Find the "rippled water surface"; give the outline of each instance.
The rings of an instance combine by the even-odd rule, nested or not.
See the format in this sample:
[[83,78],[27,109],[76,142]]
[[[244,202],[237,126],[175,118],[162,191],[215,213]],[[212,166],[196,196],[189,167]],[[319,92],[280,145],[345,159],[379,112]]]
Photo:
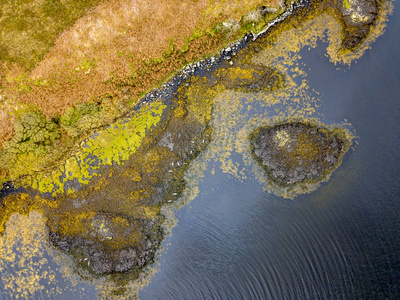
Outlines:
[[[400,194],[400,117],[400,59],[398,55],[400,30],[399,9],[395,6],[394,14],[390,17],[385,34],[377,40],[361,59],[349,68],[331,64],[325,54],[326,44],[319,42],[315,49],[301,51],[302,62],[307,67],[309,86],[321,93],[323,121],[329,124],[348,119],[356,131],[358,138],[358,145],[346,155],[342,164],[334,173],[329,182],[313,193],[288,200],[264,192],[261,185],[248,174],[248,179],[243,181],[229,176],[215,168],[215,174],[211,176],[212,164],[207,169],[204,180],[199,185],[200,195],[177,212],[179,223],[164,243],[166,249],[160,257],[159,270],[150,283],[139,295],[141,299],[398,299],[400,295],[400,228],[399,224]],[[234,160],[242,164],[240,155],[233,155]]]
[[[285,199],[263,190],[262,184],[242,151],[234,152],[232,144],[227,157],[232,160],[206,159],[207,167],[198,186],[199,193],[194,199],[176,210],[177,225],[163,243],[163,250],[156,265],[156,272],[151,281],[139,294],[140,299],[356,299],[400,299],[400,178],[400,67],[400,11],[395,2],[394,14],[390,16],[386,33],[377,40],[361,59],[347,67],[332,64],[325,54],[327,43],[319,41],[316,48],[301,50],[297,65],[307,72],[307,76],[294,78],[299,85],[305,77],[311,93],[319,98],[314,104],[320,104],[316,116],[326,124],[342,123],[346,119],[357,134],[357,144],[344,157],[342,164],[318,190],[292,199]],[[51,254],[39,242],[30,249],[15,249],[33,253],[47,259],[46,263],[38,263],[32,278],[48,273],[41,282],[47,288],[35,294],[37,299],[48,299],[47,289],[59,289],[53,299],[96,299],[99,287],[91,283],[82,282],[76,274],[68,281],[62,267],[70,262],[54,262]],[[261,98],[258,94],[235,93],[236,100],[243,97],[243,116],[229,115],[229,106],[219,108],[216,100],[213,137],[209,150],[227,146],[231,140],[218,137],[240,136],[241,126],[256,115],[273,116],[275,112],[273,106],[269,112],[267,106],[259,107],[256,103],[246,102],[247,98]],[[0,299],[13,299],[4,287],[8,283],[2,282]],[[45,232],[44,227],[32,227],[27,220],[25,226],[41,235]],[[6,265],[5,272],[15,273],[16,267]],[[13,219],[9,226],[18,226],[19,219]],[[201,166],[201,155],[192,167]],[[217,125],[232,121],[231,125],[225,127]],[[236,176],[232,166],[236,166],[240,176]],[[227,92],[217,97],[233,96]],[[41,216],[31,215],[32,220]],[[230,167],[223,166],[229,161]]]

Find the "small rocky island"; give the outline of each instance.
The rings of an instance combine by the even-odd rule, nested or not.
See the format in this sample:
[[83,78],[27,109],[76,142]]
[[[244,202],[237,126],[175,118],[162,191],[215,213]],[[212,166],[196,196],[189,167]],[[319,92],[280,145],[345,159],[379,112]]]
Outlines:
[[251,150],[254,157],[261,165],[273,182],[282,187],[292,187],[296,185],[307,183],[315,184],[324,179],[334,170],[340,165],[343,156],[349,148],[350,142],[342,128],[337,128],[331,129],[307,122],[296,121],[280,123],[275,125],[257,128],[250,136],[251,142]]
[[[133,269],[137,272],[149,261],[153,259],[155,252],[155,248],[161,238],[161,231],[156,229],[155,222],[148,220],[131,220],[125,217],[112,215],[104,213],[91,213],[90,216],[83,214],[77,216],[69,215],[58,216],[48,222],[50,229],[49,233],[52,244],[65,251],[72,254],[81,267],[85,267],[96,274],[104,274],[118,272],[123,272]],[[74,225],[74,234],[68,231],[63,224],[67,224]]]

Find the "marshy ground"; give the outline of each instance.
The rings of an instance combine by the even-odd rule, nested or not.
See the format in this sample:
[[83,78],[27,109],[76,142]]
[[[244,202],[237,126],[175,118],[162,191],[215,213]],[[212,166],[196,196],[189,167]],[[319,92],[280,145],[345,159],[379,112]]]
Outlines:
[[[193,168],[210,159],[219,159],[225,171],[240,177],[241,173],[231,160],[230,155],[236,151],[243,154],[248,167],[252,165],[250,133],[262,126],[257,133],[275,141],[274,158],[264,156],[268,171],[279,184],[275,185],[265,173],[260,173],[269,190],[281,196],[294,197],[299,191],[282,189],[279,185],[293,186],[306,181],[317,183],[338,166],[350,143],[343,132],[331,132],[323,126],[303,123],[282,124],[282,120],[316,118],[318,105],[308,97],[306,84],[294,82],[295,76],[305,76],[300,66],[295,64],[297,52],[328,32],[329,45],[328,50],[333,62],[348,62],[360,56],[375,36],[380,35],[386,10],[382,8],[381,23],[371,18],[353,25],[369,29],[367,33],[349,48],[343,33],[348,27],[342,17],[356,5],[344,8],[345,12],[319,1],[312,1],[310,5],[299,9],[256,40],[243,43],[241,47],[223,53],[211,64],[199,64],[190,75],[177,85],[171,95],[140,104],[138,97],[189,62],[214,52],[227,42],[253,27],[261,26],[284,9],[277,3],[263,3],[277,10],[257,7],[258,2],[249,8],[223,2],[211,4],[204,2],[188,3],[183,10],[178,2],[167,6],[162,0],[156,8],[139,3],[109,1],[96,7],[61,35],[43,59],[28,70],[11,59],[2,62],[2,82],[3,128],[3,149],[1,155],[3,178],[14,179],[18,191],[13,193],[3,192],[0,216],[3,237],[12,237],[16,229],[7,223],[16,213],[27,215],[36,210],[44,217],[34,219],[47,224],[45,239],[74,258],[73,272],[92,278],[104,274],[114,285],[108,293],[129,293],[128,282],[138,278],[143,267],[152,263],[163,236],[165,216],[162,210],[194,190],[196,180],[190,177]],[[290,161],[290,165],[308,165],[297,170],[287,167],[286,177],[279,175],[285,163]],[[261,105],[268,112],[256,114],[251,106]],[[321,165],[326,153],[325,147],[332,147],[328,159]],[[172,17],[177,22],[168,27],[162,26]],[[253,148],[266,148],[265,144],[254,144]],[[276,118],[270,116],[269,111],[276,111]],[[226,22],[227,17],[241,21]],[[126,27],[127,18],[133,23]],[[140,21],[138,14],[146,17]],[[285,153],[281,147],[289,147]],[[315,189],[317,185],[302,192]]]

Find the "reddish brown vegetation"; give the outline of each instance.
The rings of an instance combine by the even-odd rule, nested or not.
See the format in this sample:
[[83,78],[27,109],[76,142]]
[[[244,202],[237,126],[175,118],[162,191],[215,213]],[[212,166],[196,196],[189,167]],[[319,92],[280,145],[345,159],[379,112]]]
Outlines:
[[[226,19],[237,20],[248,11],[260,5],[278,5],[278,0],[266,0],[233,1],[219,0],[213,1],[201,0],[183,1],[169,0],[141,1],[122,0],[111,0],[93,9],[93,11],[77,21],[73,27],[59,36],[54,46],[41,62],[29,73],[19,80],[6,80],[6,78],[14,78],[23,73],[19,67],[3,63],[0,73],[10,112],[0,117],[0,147],[12,134],[12,120],[17,112],[21,110],[20,106],[30,109],[34,107],[38,108],[48,117],[63,114],[68,107],[91,101],[101,101],[103,97],[111,97],[118,101],[137,101],[139,96],[164,80],[172,73],[191,61],[199,59],[206,54],[213,53],[227,42],[218,34],[211,33],[211,29]],[[197,32],[202,33],[203,37],[187,42],[189,49],[184,48],[185,38],[195,37]],[[164,60],[161,62],[153,61],[164,56]]]

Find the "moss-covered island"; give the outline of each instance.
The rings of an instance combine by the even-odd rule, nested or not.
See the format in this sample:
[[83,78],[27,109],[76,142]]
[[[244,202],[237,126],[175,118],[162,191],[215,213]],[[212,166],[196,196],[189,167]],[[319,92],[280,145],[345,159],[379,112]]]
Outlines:
[[342,128],[328,128],[319,124],[314,124],[310,122],[294,121],[276,124],[272,126],[261,127],[254,130],[250,136],[251,142],[252,154],[264,169],[268,177],[284,189],[297,190],[299,193],[308,191],[307,186],[318,184],[321,180],[326,180],[331,173],[339,166],[352,141],[348,133]]
[[[30,297],[44,288],[40,280],[56,283],[55,274],[38,271],[47,261],[36,258],[46,253],[62,266],[64,277],[76,275],[81,280],[97,284],[100,299],[128,299],[146,282],[144,273],[154,262],[171,220],[171,207],[192,199],[198,191],[196,185],[207,161],[219,161],[224,172],[240,177],[244,172],[229,157],[234,152],[242,154],[246,168],[262,168],[257,179],[276,195],[290,198],[313,189],[340,165],[343,156],[351,145],[352,136],[344,126],[325,125],[318,121],[316,101],[309,96],[306,80],[296,83],[294,78],[306,74],[296,60],[300,49],[306,46],[315,46],[316,40],[327,34],[329,43],[328,54],[333,63],[349,64],[360,56],[383,30],[391,2],[370,0],[250,1],[181,1],[161,0],[152,6],[146,1],[115,0],[103,1],[32,1],[5,1],[0,4],[0,31],[3,38],[0,42],[0,181],[0,278],[13,296]],[[7,274],[7,263],[20,266],[24,271]],[[22,246],[22,254],[13,253],[17,244]],[[18,223],[33,229],[19,231]]]

